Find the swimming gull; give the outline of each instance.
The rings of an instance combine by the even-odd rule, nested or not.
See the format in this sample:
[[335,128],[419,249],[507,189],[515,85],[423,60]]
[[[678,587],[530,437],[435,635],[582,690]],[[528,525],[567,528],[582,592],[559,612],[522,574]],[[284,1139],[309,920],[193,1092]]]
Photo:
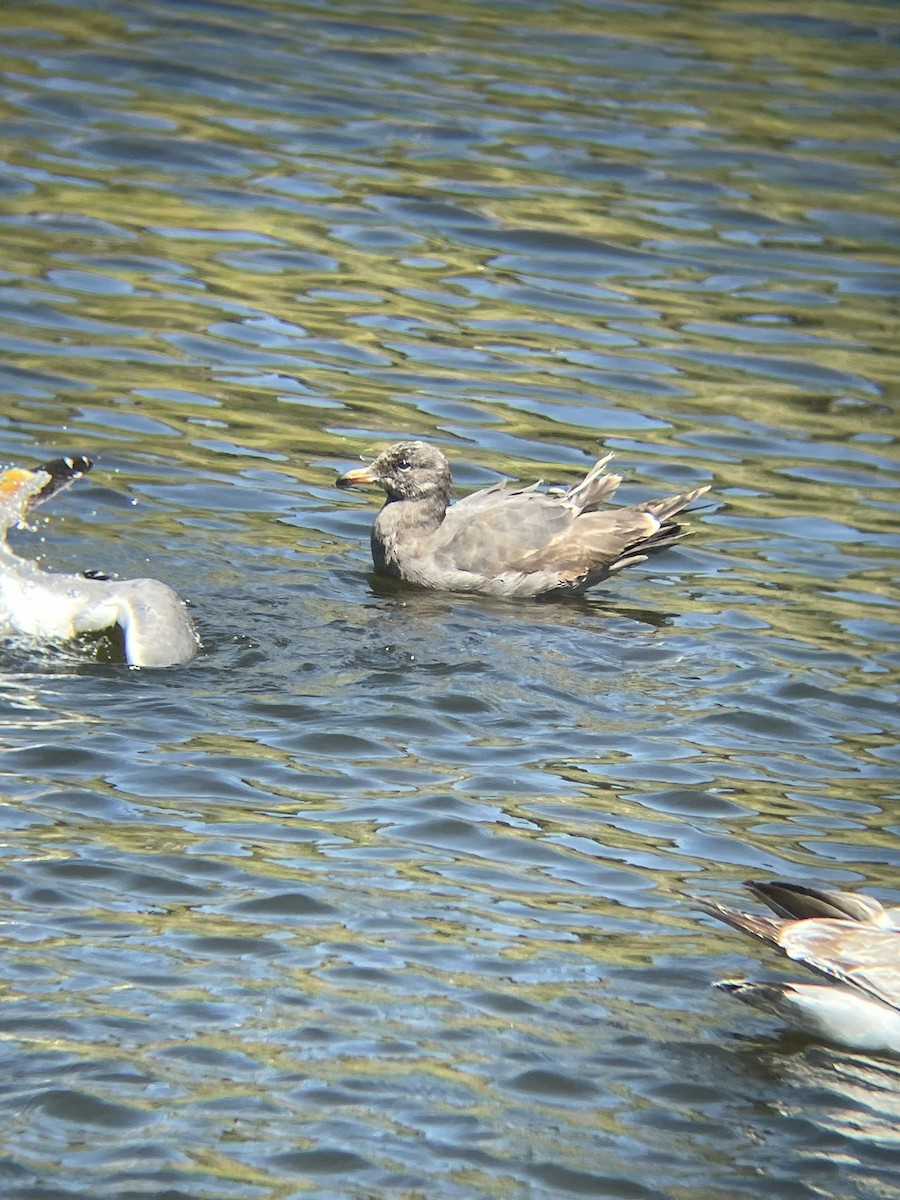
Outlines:
[[0,472],[0,636],[16,633],[40,638],[67,639],[81,632],[97,631],[119,626],[123,633],[127,661],[134,666],[163,667],[189,662],[198,652],[199,639],[183,602],[169,586],[155,579],[112,580],[96,576],[51,573],[16,555],[6,543],[7,530],[24,523],[30,510],[89,471],[93,463],[85,457],[56,459],[35,471],[13,468]]
[[874,897],[775,881],[747,882],[745,886],[777,915],[751,914],[704,898],[696,901],[706,912],[782,951],[785,955],[834,981],[838,986],[777,981],[721,980],[714,985],[757,1009],[779,1016],[799,1029],[858,1050],[900,1052],[900,907],[885,909]]
[[541,492],[538,484],[510,489],[503,482],[474,493],[450,506],[451,474],[448,460],[438,448],[420,441],[394,443],[367,466],[347,471],[336,480],[339,487],[378,483],[387,495],[370,535],[375,571],[422,587],[507,597],[534,597],[551,594],[577,594],[677,541],[685,533],[683,524],[673,519],[684,507],[710,489],[704,486],[675,496],[618,507],[607,506],[622,478],[604,471],[612,455],[601,458],[577,484]]

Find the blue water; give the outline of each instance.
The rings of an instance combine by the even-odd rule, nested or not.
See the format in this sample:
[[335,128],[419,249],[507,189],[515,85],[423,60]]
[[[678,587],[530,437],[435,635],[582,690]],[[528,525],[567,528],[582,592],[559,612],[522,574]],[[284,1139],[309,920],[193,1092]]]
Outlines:
[[[14,543],[50,568],[163,578],[190,602],[204,650],[184,669],[130,671],[108,638],[43,647],[16,637],[1,645],[0,1191],[11,1200],[378,1198],[865,1198],[898,1193],[899,1064],[808,1040],[708,989],[717,977],[780,971],[770,955],[698,913],[694,894],[741,900],[741,880],[782,875],[900,898],[897,804],[898,299],[900,222],[897,7],[890,4],[630,4],[509,2],[505,5],[71,2],[0,11],[0,350],[0,460],[31,466],[62,452],[90,453],[96,468]],[[334,489],[335,474],[402,436],[434,440],[451,456],[458,493],[504,478],[567,484],[612,449],[627,501],[712,484],[688,541],[573,604],[520,604],[406,591],[372,578],[367,539],[378,498]]]

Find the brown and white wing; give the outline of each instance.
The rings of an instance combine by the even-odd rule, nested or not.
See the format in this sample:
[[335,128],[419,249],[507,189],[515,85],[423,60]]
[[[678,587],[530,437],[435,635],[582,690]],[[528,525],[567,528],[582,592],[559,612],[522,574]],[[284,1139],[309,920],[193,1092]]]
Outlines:
[[838,982],[862,992],[893,1008],[900,1010],[900,932],[846,921],[825,919],[810,919],[784,924],[779,937],[779,945],[789,957]]

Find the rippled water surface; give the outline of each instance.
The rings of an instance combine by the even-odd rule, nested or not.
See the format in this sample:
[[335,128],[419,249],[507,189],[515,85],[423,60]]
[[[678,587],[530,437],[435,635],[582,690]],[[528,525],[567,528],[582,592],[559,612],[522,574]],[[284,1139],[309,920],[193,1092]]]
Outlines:
[[[228,3],[74,2],[3,5],[0,206],[0,459],[30,465],[70,450],[94,455],[96,470],[15,543],[53,568],[158,576],[191,600],[203,654],[185,669],[129,671],[110,642],[2,645],[0,1191],[11,1198],[271,1198],[842,1198],[898,1195],[900,1064],[807,1041],[707,988],[720,976],[779,970],[761,950],[697,914],[693,894],[737,899],[743,878],[785,875],[898,897],[897,734],[898,291],[900,14],[895,4],[726,0],[722,3]],[[503,478],[567,483],[611,448],[629,500],[712,484],[689,541],[574,604],[518,604],[400,591],[371,578],[367,536],[378,498],[334,490],[335,473],[403,435],[433,439],[451,455],[460,492]]]

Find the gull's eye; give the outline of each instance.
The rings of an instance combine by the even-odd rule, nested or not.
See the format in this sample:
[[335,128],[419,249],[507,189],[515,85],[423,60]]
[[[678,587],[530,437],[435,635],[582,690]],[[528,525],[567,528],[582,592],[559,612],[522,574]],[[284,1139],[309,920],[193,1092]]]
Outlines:
[[405,458],[401,458],[397,463],[397,469],[401,471],[407,471],[411,469],[412,465],[410,461]]

